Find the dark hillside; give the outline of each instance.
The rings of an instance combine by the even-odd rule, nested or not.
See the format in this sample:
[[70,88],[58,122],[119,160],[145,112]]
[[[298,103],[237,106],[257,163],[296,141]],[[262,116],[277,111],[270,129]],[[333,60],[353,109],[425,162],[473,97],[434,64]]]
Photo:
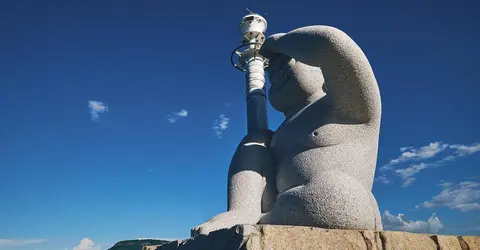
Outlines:
[[161,245],[169,242],[169,241],[162,240],[148,239],[142,240],[144,239],[140,240],[127,240],[118,242],[112,247],[108,250],[142,250],[143,246],[156,245]]

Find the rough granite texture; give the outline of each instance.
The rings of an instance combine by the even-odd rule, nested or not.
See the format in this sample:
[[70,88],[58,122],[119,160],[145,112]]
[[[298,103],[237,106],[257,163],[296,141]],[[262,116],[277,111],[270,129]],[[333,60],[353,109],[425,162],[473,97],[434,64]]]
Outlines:
[[343,250],[431,250],[443,249],[456,250],[467,250],[480,249],[480,237],[474,236],[462,236],[430,235],[391,231],[324,229],[319,228],[295,226],[261,225],[239,225],[228,229],[223,229],[213,232],[208,235],[199,235],[187,240],[168,243],[157,248],[157,250],[245,250],[303,250],[307,249],[330,250],[336,249]]
[[334,229],[359,229],[382,230],[381,218],[376,200],[371,191],[376,167],[381,116],[381,98],[375,76],[367,58],[360,48],[347,34],[336,28],[327,26],[309,26],[269,37],[260,50],[260,54],[268,58],[270,62],[267,71],[271,85],[268,92],[269,101],[274,108],[285,114],[285,120],[276,131],[260,131],[246,135],[239,145],[232,159],[228,173],[227,211],[192,229],[192,236],[242,224],[268,224],[310,226]]

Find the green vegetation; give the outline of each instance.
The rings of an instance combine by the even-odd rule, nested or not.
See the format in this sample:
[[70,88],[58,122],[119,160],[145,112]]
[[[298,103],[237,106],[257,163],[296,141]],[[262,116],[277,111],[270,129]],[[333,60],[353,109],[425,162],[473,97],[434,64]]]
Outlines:
[[108,250],[142,250],[143,246],[154,245],[160,245],[170,242],[168,241],[163,240],[147,239],[143,239],[141,240],[127,240],[118,242],[112,247]]

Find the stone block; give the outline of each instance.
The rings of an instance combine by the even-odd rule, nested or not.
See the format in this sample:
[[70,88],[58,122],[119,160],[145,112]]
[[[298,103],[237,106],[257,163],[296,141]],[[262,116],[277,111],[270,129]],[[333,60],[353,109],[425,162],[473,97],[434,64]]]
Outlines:
[[436,243],[438,246],[438,250],[462,250],[462,248],[459,240],[456,236],[438,235],[433,235],[432,238]]
[[161,246],[156,249],[165,250],[267,250],[302,250],[306,249],[331,250],[337,249],[342,250],[407,250],[430,250],[444,249],[453,250],[463,250],[480,249],[480,237],[474,236],[457,236],[420,234],[397,231],[346,230],[334,229],[326,229],[314,227],[270,225],[238,225],[228,229],[223,229],[211,232],[209,235],[201,235],[182,241],[175,241]]
[[412,250],[437,250],[437,245],[435,241],[431,237],[431,235],[421,234],[417,234],[405,232],[395,231],[383,231],[379,233],[382,241],[382,245],[384,250],[403,250],[407,249]]
[[458,236],[459,240],[462,246],[462,250],[467,250],[480,249],[480,237],[476,236]]
[[262,239],[260,240],[261,244],[256,246],[255,250],[265,249],[316,249],[320,250],[341,249],[345,249],[372,250],[381,249],[381,242],[379,237],[372,231],[342,230],[332,230],[310,227],[288,226],[263,226],[259,228]]

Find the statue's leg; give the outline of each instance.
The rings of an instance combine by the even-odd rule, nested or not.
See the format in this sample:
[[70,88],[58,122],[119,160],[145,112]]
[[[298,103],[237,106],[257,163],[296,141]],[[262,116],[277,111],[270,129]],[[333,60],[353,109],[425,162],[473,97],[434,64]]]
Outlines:
[[363,187],[357,180],[346,174],[336,171],[325,171],[317,178],[305,185],[295,187],[286,191],[280,195],[274,205],[272,211],[263,215],[259,224],[268,224],[289,225],[310,226],[334,229],[369,229],[374,230],[376,226],[376,219],[378,208],[371,201],[371,192]]
[[383,229],[383,225],[382,223],[380,211],[376,200],[372,193],[370,191],[370,200],[373,207],[376,208],[375,211],[375,230],[382,231]]

